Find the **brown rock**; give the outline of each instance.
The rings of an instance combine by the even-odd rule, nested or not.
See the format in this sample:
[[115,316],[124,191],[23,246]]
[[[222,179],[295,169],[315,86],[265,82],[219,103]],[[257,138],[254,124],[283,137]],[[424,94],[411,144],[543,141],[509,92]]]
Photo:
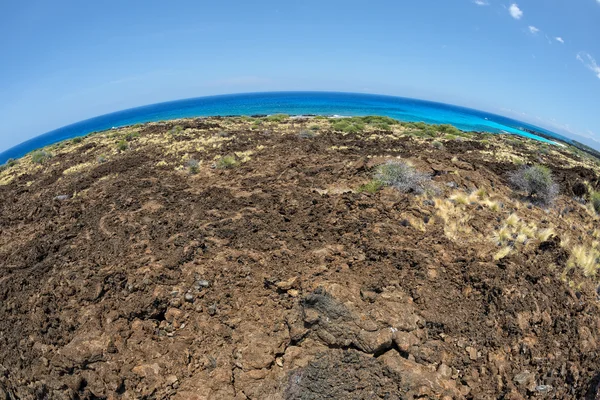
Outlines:
[[397,331],[394,333],[393,340],[394,342],[399,349],[404,352],[408,352],[411,347],[419,344],[420,340],[413,334],[408,332]]
[[[425,367],[410,360],[402,358],[396,351],[391,350],[378,358],[389,368],[402,376],[403,385],[418,393],[421,390],[426,389],[432,393],[432,397],[439,398],[446,396],[456,399],[464,399],[464,395],[460,391],[464,388],[454,380],[445,378],[445,373],[432,372]],[[423,393],[425,396],[430,394]]]
[[293,277],[287,280],[277,282],[275,286],[280,290],[283,291],[287,291],[293,288],[296,283],[297,279],[297,277]]
[[160,366],[156,363],[152,363],[154,364],[143,364],[136,366],[132,368],[132,372],[138,376],[146,378],[154,375],[155,376],[159,375],[160,371]]
[[468,354],[470,359],[474,361],[475,360],[477,360],[478,356],[477,348],[476,350],[474,347],[469,346],[464,349],[466,350]]
[[391,329],[387,328],[376,332],[360,331],[357,338],[354,343],[356,346],[358,348],[364,352],[370,354],[378,353],[391,348],[392,344],[393,337],[393,333]]
[[183,315],[183,311],[177,308],[172,307],[166,310],[165,317],[166,321],[172,323],[176,320],[180,320]]

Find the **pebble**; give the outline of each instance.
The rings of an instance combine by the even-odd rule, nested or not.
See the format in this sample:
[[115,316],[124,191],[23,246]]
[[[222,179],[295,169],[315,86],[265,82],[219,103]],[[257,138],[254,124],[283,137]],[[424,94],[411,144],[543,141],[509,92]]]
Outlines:
[[205,280],[198,280],[196,284],[197,288],[206,288],[210,287],[210,285],[209,281]]
[[69,199],[69,196],[67,195],[59,195],[53,198],[56,200],[63,201]]
[[187,302],[193,302],[194,298],[193,294],[189,293],[186,293],[184,296],[184,300]]
[[217,309],[216,304],[212,304],[214,305],[209,306],[207,310],[208,314],[212,316],[213,316],[217,313]]
[[544,393],[548,393],[553,390],[552,386],[548,385],[539,385],[535,388],[537,392]]
[[477,351],[475,348],[468,346],[470,347],[466,347],[466,349],[464,349],[468,352],[470,360],[477,360]]

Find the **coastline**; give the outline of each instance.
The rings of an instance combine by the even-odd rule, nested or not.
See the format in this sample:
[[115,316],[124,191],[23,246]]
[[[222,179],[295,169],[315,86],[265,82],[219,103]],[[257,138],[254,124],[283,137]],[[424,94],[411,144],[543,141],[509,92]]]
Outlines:
[[263,115],[286,113],[297,117],[323,115],[342,117],[377,115],[393,118],[402,122],[424,122],[430,124],[451,124],[464,131],[499,133],[503,131],[524,136],[534,135],[552,141],[560,140],[569,143],[568,139],[561,136],[509,118],[477,110],[446,104],[399,97],[346,93],[312,92],[273,92],[215,96],[181,100],[144,106],[103,115],[62,127],[25,141],[0,153],[0,166],[10,158],[18,158],[34,150],[68,139],[117,127],[121,127],[150,122],[166,121],[175,119],[222,116]]

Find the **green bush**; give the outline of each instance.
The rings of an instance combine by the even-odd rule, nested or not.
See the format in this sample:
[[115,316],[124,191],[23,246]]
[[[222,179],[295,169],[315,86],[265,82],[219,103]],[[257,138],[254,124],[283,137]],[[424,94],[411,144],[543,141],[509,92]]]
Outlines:
[[551,203],[559,193],[559,187],[554,181],[552,175],[551,170],[544,166],[536,165],[534,166],[525,166],[510,174],[509,179],[515,188],[526,193],[529,198],[543,205],[547,205]]
[[437,127],[438,131],[447,134],[458,135],[462,134],[460,130],[454,126],[449,124],[443,124],[438,126]]
[[230,155],[229,155],[221,157],[217,160],[216,164],[216,168],[221,169],[230,169],[235,167],[239,164],[235,157]]
[[366,192],[367,193],[374,194],[380,190],[383,186],[383,183],[377,180],[374,180],[362,185],[358,188],[358,193],[362,193]]
[[107,160],[106,156],[104,155],[99,155],[97,158],[98,163],[100,163],[101,164],[106,162]]
[[129,145],[127,141],[126,140],[122,140],[118,142],[117,146],[117,150],[121,152],[127,150],[129,147]]
[[187,167],[190,174],[194,175],[198,173],[199,171],[199,163],[197,160],[193,159],[189,159],[187,163]]
[[434,148],[440,150],[444,148],[444,144],[439,141],[433,141],[431,144]]
[[32,162],[38,164],[42,164],[44,163],[52,157],[51,153],[48,152],[44,150],[38,150],[33,152],[31,156]]
[[269,122],[283,122],[283,121],[288,119],[289,117],[289,115],[285,114],[274,114],[266,117],[265,120]]
[[426,191],[430,184],[431,176],[425,173],[416,170],[414,167],[403,161],[392,160],[377,167],[374,178],[376,181],[380,182],[384,185],[393,187],[404,193],[411,193],[420,194]]
[[139,132],[131,132],[127,134],[126,134],[124,138],[127,141],[131,141],[135,138],[138,138],[140,136]]
[[355,134],[364,131],[365,125],[359,120],[355,120],[351,118],[345,118],[341,119],[336,119],[332,120],[332,129],[335,131],[340,131],[346,133],[353,133]]
[[83,139],[81,138],[83,137],[76,137],[72,139],[72,143],[76,144],[81,143]]
[[597,191],[593,191],[590,195],[590,201],[596,213],[600,214],[600,192]]
[[183,132],[183,127],[180,125],[175,125],[175,126],[170,129],[169,132],[171,135],[177,135]]
[[14,166],[18,164],[18,161],[12,158],[11,158],[9,159],[8,159],[5,165],[8,167],[10,167]]
[[305,130],[301,130],[298,134],[298,137],[304,139],[310,139],[315,137],[316,135],[313,131],[304,129]]

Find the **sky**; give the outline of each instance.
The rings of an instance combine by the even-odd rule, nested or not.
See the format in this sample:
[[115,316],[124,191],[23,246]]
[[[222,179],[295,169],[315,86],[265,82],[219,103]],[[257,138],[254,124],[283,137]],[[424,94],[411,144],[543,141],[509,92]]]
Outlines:
[[600,147],[600,0],[524,0],[514,1],[486,0],[257,0],[253,1],[123,0],[83,1],[78,0],[0,1],[0,151],[61,126],[114,111],[159,102],[217,94],[264,91],[313,90],[376,93],[439,101],[492,112],[525,121]]

